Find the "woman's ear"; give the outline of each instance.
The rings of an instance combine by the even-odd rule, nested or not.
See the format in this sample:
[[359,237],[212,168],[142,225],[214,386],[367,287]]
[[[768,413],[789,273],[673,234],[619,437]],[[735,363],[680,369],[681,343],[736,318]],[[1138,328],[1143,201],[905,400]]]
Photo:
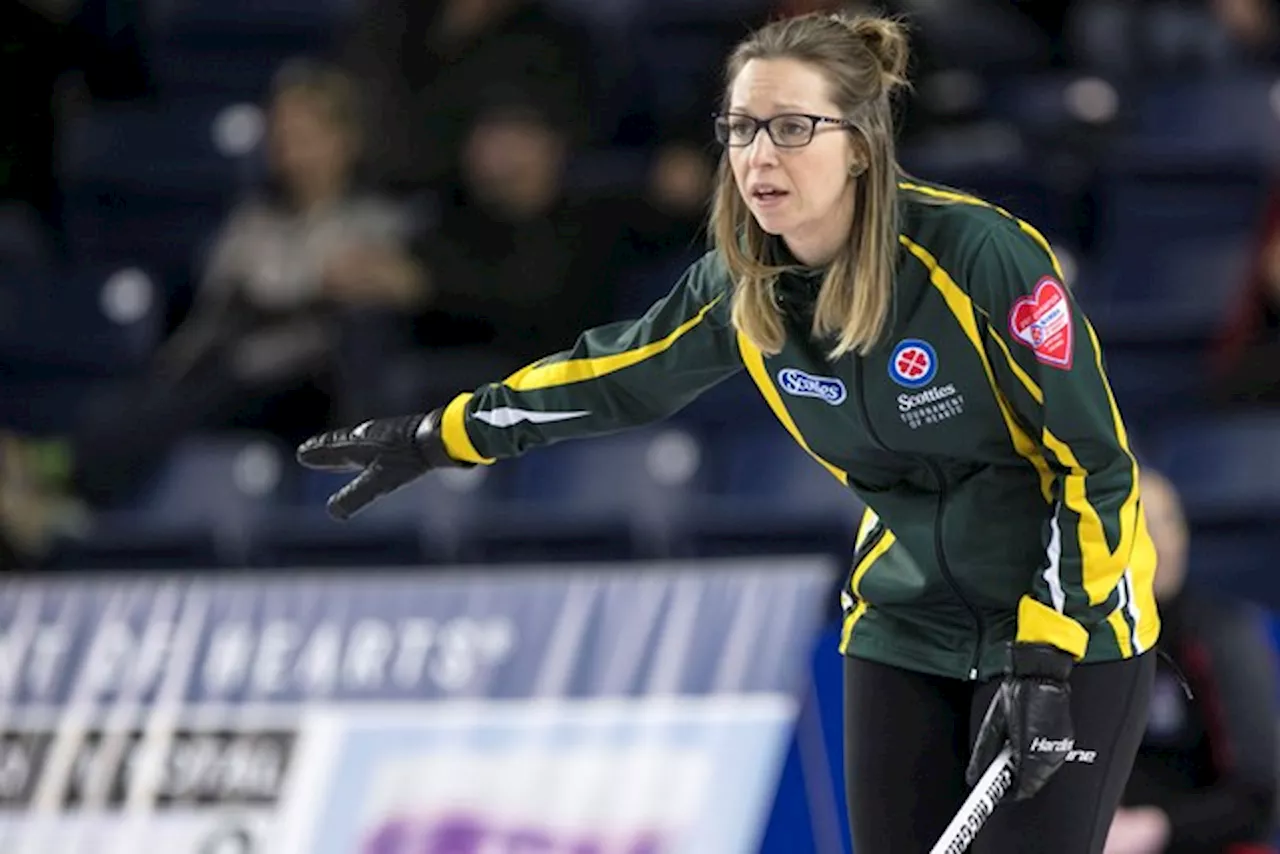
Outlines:
[[852,134],[851,138],[850,151],[850,161],[847,173],[852,177],[859,177],[869,169],[870,161],[870,153],[865,141],[860,134]]

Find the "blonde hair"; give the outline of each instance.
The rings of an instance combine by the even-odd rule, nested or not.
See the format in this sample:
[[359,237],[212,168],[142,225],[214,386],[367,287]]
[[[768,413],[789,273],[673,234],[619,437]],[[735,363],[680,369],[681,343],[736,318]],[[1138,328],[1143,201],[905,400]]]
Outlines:
[[[889,320],[898,245],[897,164],[891,98],[898,88],[907,86],[908,43],[904,26],[894,19],[868,15],[810,14],[770,23],[746,38],[731,54],[725,66],[726,93],[746,64],[755,59],[793,59],[815,66],[829,82],[831,98],[859,135],[867,157],[867,170],[857,179],[855,224],[847,241],[830,266],[818,296],[812,327],[814,338],[836,337],[837,343],[828,355],[832,360],[852,351],[865,355],[875,344]],[[710,234],[735,283],[731,314],[736,328],[763,353],[776,354],[784,346],[785,330],[774,290],[778,275],[789,268],[771,264],[767,258],[768,235],[758,226],[736,188],[727,151],[721,158],[710,219]]]

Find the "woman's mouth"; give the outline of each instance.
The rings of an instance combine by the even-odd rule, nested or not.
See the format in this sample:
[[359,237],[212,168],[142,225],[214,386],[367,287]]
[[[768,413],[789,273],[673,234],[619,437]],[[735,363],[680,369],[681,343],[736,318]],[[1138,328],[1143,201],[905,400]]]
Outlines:
[[789,194],[785,191],[776,188],[768,187],[762,187],[754,189],[751,193],[751,196],[754,203],[759,207],[767,208],[775,206],[781,203]]

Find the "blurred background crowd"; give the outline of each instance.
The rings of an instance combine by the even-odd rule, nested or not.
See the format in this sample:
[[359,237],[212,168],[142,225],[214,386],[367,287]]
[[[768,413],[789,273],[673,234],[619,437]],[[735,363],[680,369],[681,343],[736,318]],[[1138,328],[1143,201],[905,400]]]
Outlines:
[[[703,219],[717,154],[710,132],[725,51],[751,26],[777,15],[861,5],[817,0],[8,0],[0,27],[6,99],[0,141],[0,422],[5,430],[0,526],[8,565],[215,561],[219,564],[285,560],[279,547],[228,521],[264,519],[258,501],[309,528],[322,489],[286,463],[289,445],[324,426],[395,412],[421,410],[571,343],[580,328],[639,314],[704,247]],[[1136,447],[1183,488],[1204,561],[1217,582],[1265,598],[1280,500],[1280,308],[1280,199],[1272,194],[1272,163],[1280,147],[1280,5],[1269,0],[903,0],[876,7],[907,16],[914,30],[914,95],[900,107],[902,160],[913,173],[985,196],[1037,225],[1054,243],[1099,331]],[[713,457],[774,428],[746,384],[731,382],[682,414],[659,448],[576,449],[590,472],[601,454],[627,473],[598,484],[614,505],[673,506],[665,493],[680,487],[727,506],[792,489],[796,511],[830,500],[768,435],[750,477]],[[600,510],[590,475],[547,478],[531,473],[456,486],[477,501]],[[185,553],[161,518],[203,524],[205,551]],[[402,560],[460,556],[416,534]],[[673,548],[657,523],[623,547],[648,551]],[[517,551],[555,552],[523,540]]]
[[[335,482],[292,466],[292,444],[329,425],[429,407],[571,343],[581,328],[642,313],[704,248],[703,220],[718,153],[710,133],[725,53],[751,26],[777,15],[863,4],[822,0],[9,0],[0,7],[0,381],[0,561],[5,567],[146,568],[419,564],[825,551],[844,559],[857,517],[854,502],[789,442],[747,382],[728,381],[664,426],[545,451],[504,467],[427,480],[344,527],[327,523],[321,505]],[[1135,448],[1177,495],[1171,564],[1192,581],[1273,608],[1280,598],[1280,217],[1280,1],[1254,0],[896,0],[875,7],[907,16],[914,31],[914,95],[899,111],[902,161],[916,175],[974,192],[1032,222],[1050,238],[1098,331]]]

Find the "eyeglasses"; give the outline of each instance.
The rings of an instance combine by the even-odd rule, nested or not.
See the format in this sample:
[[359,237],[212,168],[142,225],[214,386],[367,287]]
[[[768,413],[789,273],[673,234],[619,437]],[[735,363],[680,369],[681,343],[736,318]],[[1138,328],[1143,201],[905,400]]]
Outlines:
[[720,143],[732,147],[745,147],[753,142],[761,128],[765,128],[775,146],[786,148],[796,148],[808,145],[812,140],[819,124],[832,124],[846,129],[855,127],[850,120],[807,114],[781,114],[765,119],[758,119],[741,113],[715,113],[714,118],[715,137]]

